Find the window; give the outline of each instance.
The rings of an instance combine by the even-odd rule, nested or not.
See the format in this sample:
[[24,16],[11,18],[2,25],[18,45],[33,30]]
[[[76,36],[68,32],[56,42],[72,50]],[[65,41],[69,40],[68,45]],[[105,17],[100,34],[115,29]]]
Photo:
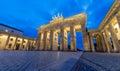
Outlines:
[[25,43],[25,41],[22,42]]
[[13,38],[11,38],[10,41],[13,41]]
[[10,44],[9,43],[8,48],[11,48],[12,46],[12,44]]
[[17,41],[20,42],[20,40]]

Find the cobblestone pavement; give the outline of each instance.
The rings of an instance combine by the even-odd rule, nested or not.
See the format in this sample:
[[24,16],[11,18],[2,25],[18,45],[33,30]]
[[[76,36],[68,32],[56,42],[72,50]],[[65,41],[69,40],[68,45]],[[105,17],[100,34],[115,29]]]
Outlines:
[[74,71],[120,71],[120,53],[95,53],[85,52],[85,54],[84,52],[80,58],[79,63],[78,61],[76,65],[73,70]]
[[49,51],[0,51],[0,71],[70,71],[73,67],[76,62],[77,62],[79,58],[82,54],[82,52],[63,52],[53,51],[55,52]]

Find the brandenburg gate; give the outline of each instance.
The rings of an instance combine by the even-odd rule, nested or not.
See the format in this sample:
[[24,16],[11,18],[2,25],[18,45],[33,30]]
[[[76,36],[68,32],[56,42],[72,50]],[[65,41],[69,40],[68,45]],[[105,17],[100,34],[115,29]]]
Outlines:
[[[89,50],[89,40],[86,29],[86,17],[87,17],[85,13],[80,13],[82,14],[75,15],[68,18],[65,18],[65,19],[61,16],[59,15],[56,17],[51,21],[50,22],[49,24],[43,25],[39,28],[38,29],[39,32],[37,33],[39,34],[38,39],[38,49],[41,50],[53,50],[68,51],[68,33],[70,33],[70,51],[75,51],[77,50],[76,45],[76,32],[82,31],[82,37],[84,45],[84,50],[87,51]],[[58,44],[58,38],[60,38],[60,44]]]

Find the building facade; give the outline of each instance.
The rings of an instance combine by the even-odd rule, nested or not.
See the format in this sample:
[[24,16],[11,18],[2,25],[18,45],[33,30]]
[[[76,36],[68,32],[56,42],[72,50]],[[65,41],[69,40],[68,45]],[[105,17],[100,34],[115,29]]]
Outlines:
[[9,26],[1,24],[0,25],[0,50],[36,50],[36,39],[32,39],[27,37],[22,36],[23,32],[22,31],[15,28],[13,28]]
[[7,32],[9,32],[20,35],[23,35],[23,31],[9,26],[5,25],[0,23],[0,30]]
[[[38,30],[39,32],[38,42],[38,46],[39,50],[58,50],[67,51],[68,49],[68,33],[70,33],[71,46],[70,49],[71,51],[75,51],[77,50],[76,45],[76,32],[78,32],[82,31],[84,46],[85,51],[91,50],[89,48],[89,40],[86,29],[86,14],[84,13],[83,13],[67,18],[64,19],[63,17],[58,15],[58,17],[53,19],[49,24],[41,26]],[[58,38],[60,38],[60,44],[58,44]]]
[[[82,31],[82,35],[84,46],[84,51],[101,52],[120,52],[120,0],[115,0],[114,3],[110,9],[106,16],[101,24],[98,29],[90,30],[86,30],[86,14],[82,13],[65,19],[59,16],[51,21],[50,22],[49,24],[41,26],[38,30],[39,35],[38,40],[38,46],[39,50],[59,50],[59,49],[64,51],[68,50],[68,43],[67,45],[68,39],[67,34],[70,33],[71,45],[71,49],[69,50],[76,51],[76,35],[75,33],[79,31]],[[60,44],[58,44],[58,39],[60,34]],[[60,48],[58,47],[59,45],[60,47]]]
[[[98,29],[90,30],[89,29],[90,39],[90,43],[91,51],[95,52],[96,51],[107,52],[111,53],[109,52],[120,52],[120,0],[115,0],[115,1],[110,10],[109,11],[101,24]],[[97,40],[96,41],[96,43],[93,42],[93,39]]]

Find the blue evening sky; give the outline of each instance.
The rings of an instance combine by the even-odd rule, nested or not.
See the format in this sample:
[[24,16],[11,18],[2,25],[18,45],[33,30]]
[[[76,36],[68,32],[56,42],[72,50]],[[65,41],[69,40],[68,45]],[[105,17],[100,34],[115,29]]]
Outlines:
[[[16,28],[20,29],[24,31],[24,36],[28,36],[33,38],[36,37],[37,37],[37,30],[35,30],[41,26],[41,25],[49,23],[49,21],[53,18],[51,17],[58,14],[56,13],[62,13],[62,14],[64,18],[75,15],[76,14],[80,14],[78,13],[85,12],[87,15],[87,28],[89,29],[93,29],[98,28],[100,24],[104,18],[108,11],[112,5],[114,1],[115,0],[0,0],[0,23],[2,23]],[[81,36],[77,37],[80,38]]]

